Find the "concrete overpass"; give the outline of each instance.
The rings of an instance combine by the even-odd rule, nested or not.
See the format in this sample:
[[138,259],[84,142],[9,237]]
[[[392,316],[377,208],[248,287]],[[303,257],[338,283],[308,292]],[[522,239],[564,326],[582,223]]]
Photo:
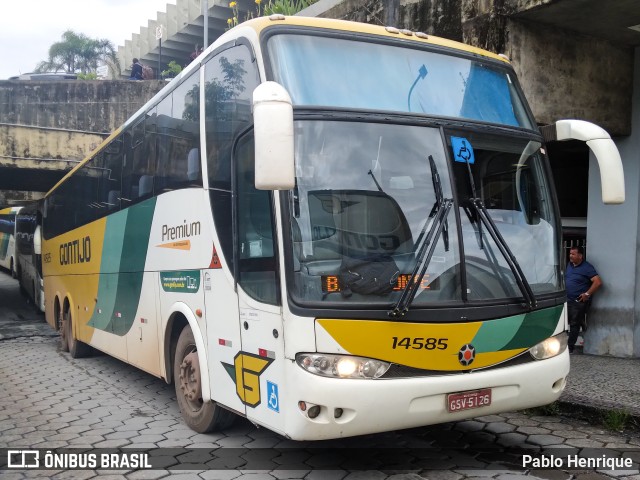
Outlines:
[[[234,10],[228,6],[231,0],[176,0],[176,4],[166,4],[166,12],[157,12],[156,17],[149,20],[146,26],[141,26],[139,32],[132,34],[131,38],[124,41],[124,45],[118,47],[118,57],[124,75],[129,76],[133,57],[154,68],[158,79],[158,67],[164,71],[171,60],[183,66],[190,61],[190,55],[198,47],[202,48],[204,43],[204,29],[205,17],[203,10],[207,10],[208,38],[207,44],[210,44],[229,28],[228,20],[234,18]],[[250,14],[256,17],[257,5],[254,0],[235,0],[239,21],[246,19]],[[156,36],[161,28],[162,34],[162,43]]]
[[[461,24],[465,34],[470,33],[474,26],[484,22],[484,15],[490,14],[492,27],[481,27],[486,31],[498,28],[500,21],[509,18],[545,25],[626,46],[640,45],[640,3],[635,0],[510,0],[488,0],[480,2],[472,0],[384,0],[373,2],[369,0],[320,0],[299,15],[348,18],[369,23],[375,23],[422,30],[428,33],[458,40],[464,40],[455,24]],[[207,10],[209,44],[228,29],[228,20],[234,16],[233,9],[229,7],[230,0],[176,0],[176,5],[166,4],[166,12],[159,12],[118,48],[118,56],[123,70],[129,68],[135,56],[156,68],[159,60],[163,69],[172,60],[184,65],[196,47],[203,45],[204,20],[203,9]],[[256,14],[257,5],[254,0],[236,0],[239,22]],[[163,26],[162,58],[156,33],[159,26]],[[359,11],[364,9],[369,13],[358,15]]]
[[[640,3],[636,0],[526,0],[386,0],[374,2],[370,0],[321,0],[301,13],[311,16],[322,16],[393,25],[447,37],[510,55],[538,121],[545,124],[561,117],[573,117],[591,120],[607,129],[613,135],[629,135],[631,128],[631,80],[633,76],[633,47],[640,45]],[[41,196],[74,164],[83,158],[88,149],[121,123],[162,86],[162,82],[133,86],[129,83],[94,82],[78,82],[71,97],[56,92],[69,90],[68,81],[63,88],[50,81],[40,87],[40,92],[51,90],[51,94],[25,95],[25,84],[0,82],[0,204],[13,204]],[[118,55],[125,77],[134,56],[156,69],[163,70],[172,59],[183,66],[197,46],[204,44],[204,18],[200,0],[177,0],[176,5],[167,4],[165,12],[159,12],[118,48]],[[228,28],[228,20],[235,15],[227,0],[203,0],[207,11],[209,44]],[[236,0],[239,20],[256,11],[256,0]],[[162,57],[155,31],[163,26]],[[74,120],[74,115],[85,120],[80,124]],[[90,117],[84,116],[85,111],[95,112]],[[110,122],[99,122],[99,118],[108,118]],[[615,83],[616,89],[606,87]]]

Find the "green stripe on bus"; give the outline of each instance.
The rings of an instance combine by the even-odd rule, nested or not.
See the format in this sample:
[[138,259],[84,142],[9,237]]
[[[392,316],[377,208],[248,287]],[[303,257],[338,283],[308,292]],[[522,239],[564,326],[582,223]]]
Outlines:
[[525,315],[523,314],[492,321],[488,321],[484,322],[473,339],[472,343],[478,353],[483,352],[488,352],[501,351],[516,335],[525,319]]
[[151,226],[155,209],[156,199],[153,198],[108,217],[105,227],[105,236],[101,264],[101,272],[98,290],[98,307],[94,311],[89,323],[90,326],[122,336],[128,332],[133,324],[138,306],[141,291]]
[[522,325],[516,334],[508,344],[504,348],[505,350],[522,348],[529,348],[552,335],[556,329],[559,320],[563,310],[563,304],[550,308],[527,313]]
[[506,318],[495,321],[485,321],[471,342],[478,352],[486,352],[529,348],[552,335],[556,328],[562,311],[562,305]]
[[154,197],[130,208],[125,228],[121,261],[121,271],[125,269],[128,271],[119,274],[116,301],[121,317],[114,318],[115,323],[113,332],[118,335],[123,335],[127,333],[133,324],[138,306],[140,297],[149,242],[151,226],[155,210],[156,198]]
[[124,233],[127,221],[128,210],[124,210],[116,213],[108,217],[105,224],[105,228],[102,255],[100,267],[100,277],[97,296],[98,300],[96,307],[88,324],[97,329],[112,332],[112,319],[114,314],[114,310],[118,281],[118,272],[120,268],[120,262],[122,254]]

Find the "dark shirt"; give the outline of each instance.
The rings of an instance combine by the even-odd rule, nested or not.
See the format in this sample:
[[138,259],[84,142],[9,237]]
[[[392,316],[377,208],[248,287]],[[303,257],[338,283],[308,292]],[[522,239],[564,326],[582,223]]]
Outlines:
[[132,65],[132,69],[130,79],[142,80],[143,78],[142,74],[143,70],[142,65],[139,63],[135,63]]
[[565,279],[567,297],[568,301],[573,301],[577,299],[577,297],[588,290],[592,284],[591,279],[598,274],[594,267],[588,262],[583,260],[579,265],[574,267],[571,262],[567,265]]

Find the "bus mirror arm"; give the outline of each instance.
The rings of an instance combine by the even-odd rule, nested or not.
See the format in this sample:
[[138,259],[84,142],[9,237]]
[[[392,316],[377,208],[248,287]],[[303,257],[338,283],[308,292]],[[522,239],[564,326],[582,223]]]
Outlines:
[[584,141],[593,153],[598,163],[600,173],[602,201],[606,204],[622,204],[625,200],[624,172],[621,159],[618,149],[608,133],[600,127],[592,123],[580,120],[559,120],[553,125],[546,126],[541,129],[546,142],[552,141],[575,140]]
[[261,84],[254,90],[252,107],[254,124],[255,156],[255,185],[258,190],[289,190],[295,187],[294,144],[293,113],[292,101],[286,89],[276,82],[269,81]]
[[34,254],[37,255],[41,255],[41,228],[38,224],[34,232],[33,241]]

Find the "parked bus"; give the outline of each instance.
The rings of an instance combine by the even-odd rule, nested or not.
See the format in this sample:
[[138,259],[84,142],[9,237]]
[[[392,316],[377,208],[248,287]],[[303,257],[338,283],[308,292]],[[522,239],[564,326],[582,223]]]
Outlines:
[[[343,437],[451,421],[548,404],[561,396],[569,369],[559,216],[543,135],[526,103],[512,67],[503,56],[424,34],[345,21],[277,16],[254,19],[226,32],[46,195],[43,224],[43,258],[47,322],[60,330],[62,346],[77,358],[96,348],[173,383],[185,423],[200,433],[226,427],[238,414],[294,440]],[[619,153],[606,131],[586,122],[564,120],[543,129],[547,140],[585,140],[600,163],[604,203],[622,203],[625,194]]]
[[44,312],[44,287],[42,275],[41,236],[41,228],[42,222],[41,207],[37,202],[23,207],[16,217],[16,271],[21,293],[29,299],[40,311]]
[[16,214],[20,211],[21,207],[8,207],[0,210],[0,266],[8,270],[15,279],[16,273],[15,268],[16,264],[15,259],[15,222]]

